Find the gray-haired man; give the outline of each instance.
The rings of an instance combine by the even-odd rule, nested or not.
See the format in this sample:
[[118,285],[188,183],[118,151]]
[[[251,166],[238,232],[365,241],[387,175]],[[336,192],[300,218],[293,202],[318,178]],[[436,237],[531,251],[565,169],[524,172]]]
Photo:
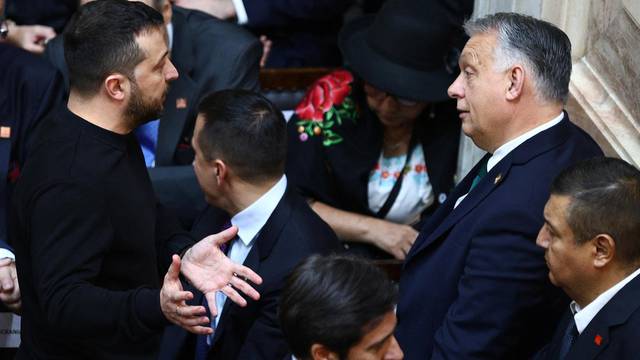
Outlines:
[[464,133],[488,153],[459,185],[423,228],[407,257],[400,284],[397,337],[408,359],[447,358],[526,359],[550,337],[566,299],[549,284],[543,253],[535,244],[536,235],[543,222],[542,212],[552,179],[565,167],[581,159],[601,155],[601,151],[590,137],[570,122],[563,108],[567,98],[571,68],[570,41],[562,31],[549,23],[521,15],[502,13],[469,22],[464,27],[470,37],[459,59],[461,73],[449,89],[449,96],[456,98]]

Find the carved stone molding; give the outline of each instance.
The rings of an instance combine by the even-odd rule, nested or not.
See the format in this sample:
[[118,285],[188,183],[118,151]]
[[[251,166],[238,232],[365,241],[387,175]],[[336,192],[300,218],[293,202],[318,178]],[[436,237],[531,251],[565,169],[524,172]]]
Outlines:
[[585,58],[574,64],[573,73],[570,84],[571,99],[567,107],[572,116],[572,120],[591,134],[601,146],[607,155],[619,157],[640,168],[640,127],[626,107],[620,101],[615,94],[599,76]]

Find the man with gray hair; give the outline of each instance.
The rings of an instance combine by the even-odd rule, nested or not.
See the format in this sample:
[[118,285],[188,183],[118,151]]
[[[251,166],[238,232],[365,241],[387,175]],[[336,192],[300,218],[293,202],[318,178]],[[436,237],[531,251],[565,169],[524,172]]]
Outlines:
[[553,177],[566,167],[582,159],[603,155],[601,150],[587,134],[571,123],[563,107],[567,99],[571,66],[570,41],[563,32],[551,24],[524,15],[503,13],[468,22],[464,27],[470,37],[459,59],[461,73],[449,89],[449,96],[456,98],[463,131],[478,146],[488,152],[454,190],[447,200],[424,226],[407,257],[400,283],[397,338],[408,359],[448,358],[465,359],[527,359],[549,339],[568,299],[550,284],[542,250],[536,246],[536,236],[543,223],[543,209]]

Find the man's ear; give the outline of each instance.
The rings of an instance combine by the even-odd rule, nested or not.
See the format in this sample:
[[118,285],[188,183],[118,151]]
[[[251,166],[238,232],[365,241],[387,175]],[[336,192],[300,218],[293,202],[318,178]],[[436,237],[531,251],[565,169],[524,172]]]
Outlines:
[[130,94],[131,90],[131,83],[129,79],[125,76],[121,74],[112,74],[107,77],[104,81],[103,85],[106,93],[111,98],[118,101],[125,101],[127,94]]
[[522,66],[518,65],[515,65],[508,70],[506,74],[507,78],[507,84],[508,84],[505,95],[508,100],[515,100],[521,96],[524,87],[525,77],[525,72]]
[[603,268],[613,260],[615,256],[616,249],[615,240],[608,234],[598,234],[590,241],[595,249],[595,256],[593,262],[594,267],[599,268]]
[[223,183],[228,181],[229,175],[229,169],[224,161],[220,159],[214,159],[212,165],[214,168],[216,181],[219,187],[222,183]]
[[338,355],[329,349],[325,346],[321,344],[314,343],[311,347],[311,358],[314,360],[339,360],[339,359]]

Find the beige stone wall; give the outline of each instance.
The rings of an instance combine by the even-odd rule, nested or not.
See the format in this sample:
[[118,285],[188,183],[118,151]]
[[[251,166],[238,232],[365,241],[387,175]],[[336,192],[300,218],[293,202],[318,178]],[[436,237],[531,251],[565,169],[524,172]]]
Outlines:
[[[640,0],[476,0],[474,17],[480,17],[490,13],[515,11],[526,14],[552,22],[565,31],[572,41],[572,55],[574,66],[570,87],[571,97],[566,107],[573,121],[590,133],[608,155],[622,158],[640,168]],[[459,172],[462,176],[482,154],[468,139],[461,143],[462,156],[459,166]]]

